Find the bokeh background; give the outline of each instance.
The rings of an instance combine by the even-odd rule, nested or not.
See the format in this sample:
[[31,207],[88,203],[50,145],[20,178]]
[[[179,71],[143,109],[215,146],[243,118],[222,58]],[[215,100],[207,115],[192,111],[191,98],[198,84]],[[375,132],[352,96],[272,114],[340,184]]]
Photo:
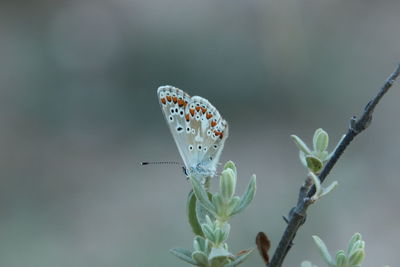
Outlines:
[[[190,187],[178,166],[140,167],[140,161],[180,161],[180,157],[161,113],[156,97],[156,90],[159,85],[171,84],[210,100],[230,123],[230,134],[220,161],[232,160],[237,164],[239,173],[238,191],[242,192],[252,173],[257,174],[258,190],[255,200],[244,213],[234,218],[229,243],[233,251],[254,246],[255,233],[262,230],[268,234],[275,248],[285,226],[282,218],[294,204],[306,173],[298,159],[298,152],[288,136],[295,133],[309,142],[315,129],[321,127],[330,133],[332,148],[346,130],[350,116],[359,114],[400,60],[400,2],[396,0],[371,1],[365,0],[217,0],[173,0],[0,1],[0,267],[186,266],[167,251],[173,246],[192,247],[192,235],[186,220],[185,201]],[[286,260],[286,266],[298,266],[306,258],[324,267],[310,236],[317,233],[333,251],[344,248],[354,232],[361,231],[367,244],[367,255],[364,266],[398,265],[400,166],[400,128],[399,113],[400,83],[397,83],[377,108],[371,127],[356,139],[334,169],[327,181],[339,181],[337,190],[310,208],[307,223],[302,227]],[[259,255],[255,253],[244,266],[263,266]]]

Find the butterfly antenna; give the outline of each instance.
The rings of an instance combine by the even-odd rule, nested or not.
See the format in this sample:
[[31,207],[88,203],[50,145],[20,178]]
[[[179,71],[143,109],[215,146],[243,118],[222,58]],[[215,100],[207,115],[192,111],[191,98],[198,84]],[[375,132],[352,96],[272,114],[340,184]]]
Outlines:
[[181,163],[172,161],[159,161],[157,162],[143,162],[139,163],[143,166],[146,165],[162,165],[160,164],[165,165],[163,164],[170,165],[182,165]]

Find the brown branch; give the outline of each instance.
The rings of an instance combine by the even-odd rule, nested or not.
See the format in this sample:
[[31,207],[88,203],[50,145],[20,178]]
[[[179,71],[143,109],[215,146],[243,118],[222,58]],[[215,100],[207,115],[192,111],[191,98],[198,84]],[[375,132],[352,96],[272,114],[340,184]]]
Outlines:
[[[349,129],[346,134],[337,147],[332,156],[324,167],[319,176],[321,183],[325,180],[329,173],[350,143],[353,139],[370,125],[372,119],[372,115],[376,106],[384,95],[391,87],[400,74],[400,63],[396,69],[388,78],[375,97],[369,101],[365,108],[363,113],[360,118],[354,117],[351,118]],[[278,246],[270,262],[267,266],[270,267],[280,267],[288,252],[292,246],[295,236],[298,230],[305,221],[306,219],[306,212],[311,203],[310,198],[315,192],[315,188],[314,186],[309,190],[310,186],[306,184],[301,187],[299,194],[299,199],[297,204],[291,211],[287,220],[287,226],[282,236]]]

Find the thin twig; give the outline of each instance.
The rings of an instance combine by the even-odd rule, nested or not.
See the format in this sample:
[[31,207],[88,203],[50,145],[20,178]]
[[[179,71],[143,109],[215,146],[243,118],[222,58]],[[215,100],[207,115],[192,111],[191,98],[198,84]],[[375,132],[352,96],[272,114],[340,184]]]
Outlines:
[[[365,108],[363,113],[360,118],[352,117],[350,122],[350,126],[345,136],[335,150],[332,156],[323,169],[319,176],[321,183],[325,180],[329,173],[350,143],[354,138],[368,127],[372,119],[372,115],[376,106],[384,95],[391,87],[400,74],[400,63],[394,72],[389,77],[384,84],[375,97],[369,101]],[[299,200],[296,206],[290,211],[287,226],[282,236],[278,246],[274,254],[268,267],[280,267],[288,252],[292,246],[295,236],[298,230],[305,221],[306,219],[306,212],[311,203],[310,198],[315,192],[315,188],[314,186],[309,190],[308,194],[305,194],[303,185],[300,190],[299,195]]]

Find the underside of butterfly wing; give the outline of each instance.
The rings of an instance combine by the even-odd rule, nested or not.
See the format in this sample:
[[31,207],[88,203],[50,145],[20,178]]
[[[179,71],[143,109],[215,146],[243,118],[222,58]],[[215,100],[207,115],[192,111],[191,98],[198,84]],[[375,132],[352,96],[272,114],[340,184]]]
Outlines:
[[196,176],[200,178],[207,176],[214,176],[225,141],[228,136],[228,127],[227,123],[221,116],[217,109],[207,100],[198,96],[191,97],[181,90],[171,86],[163,86],[158,89],[158,98],[164,114],[179,151],[187,169],[188,174]]

